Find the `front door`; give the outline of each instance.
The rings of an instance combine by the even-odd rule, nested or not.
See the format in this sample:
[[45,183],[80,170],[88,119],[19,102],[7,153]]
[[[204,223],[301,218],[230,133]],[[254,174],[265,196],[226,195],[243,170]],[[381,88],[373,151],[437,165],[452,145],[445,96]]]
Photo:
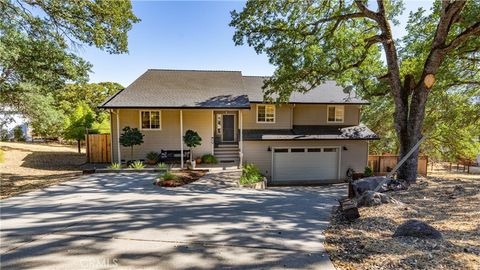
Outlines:
[[222,116],[222,141],[226,142],[230,142],[234,141],[234,129],[235,115],[231,114],[225,114],[223,115]]

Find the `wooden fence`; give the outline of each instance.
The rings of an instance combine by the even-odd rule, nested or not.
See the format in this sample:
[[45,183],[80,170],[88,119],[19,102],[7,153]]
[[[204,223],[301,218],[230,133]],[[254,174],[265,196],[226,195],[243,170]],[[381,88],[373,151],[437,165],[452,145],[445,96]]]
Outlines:
[[[399,160],[399,156],[393,155],[368,155],[368,165],[374,172],[374,173],[382,175],[387,173],[393,169]],[[427,175],[428,161],[428,156],[419,156],[417,169],[419,174],[425,176]]]
[[111,153],[110,138],[110,134],[88,134],[86,136],[87,162],[92,163],[111,163]]

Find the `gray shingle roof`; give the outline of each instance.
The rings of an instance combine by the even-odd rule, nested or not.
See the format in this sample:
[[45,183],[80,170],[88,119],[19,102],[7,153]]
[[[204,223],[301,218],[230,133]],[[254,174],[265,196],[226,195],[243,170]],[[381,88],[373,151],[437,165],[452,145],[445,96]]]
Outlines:
[[266,129],[244,130],[243,135],[244,140],[248,141],[263,140],[338,140],[375,140],[380,138],[365,125],[361,124],[356,126],[342,126],[308,125],[294,125],[292,129],[286,129],[278,130]]
[[[368,104],[368,102],[352,94],[345,93],[342,87],[337,85],[335,81],[325,81],[325,83],[317,87],[306,93],[293,92],[290,98],[290,103],[309,103],[332,104],[344,103],[355,104]],[[265,79],[269,77],[255,76],[243,76],[243,80],[250,102],[263,102],[263,95],[262,88]]]
[[[263,102],[262,85],[266,77],[252,76],[242,76],[241,71],[207,71],[185,70],[165,70],[149,69],[130,85],[105,101],[100,107],[107,108],[250,108],[250,102]],[[369,103],[356,97],[351,97],[332,81],[328,81],[322,85],[305,94],[297,93],[292,94],[290,103],[336,103],[367,104]]]

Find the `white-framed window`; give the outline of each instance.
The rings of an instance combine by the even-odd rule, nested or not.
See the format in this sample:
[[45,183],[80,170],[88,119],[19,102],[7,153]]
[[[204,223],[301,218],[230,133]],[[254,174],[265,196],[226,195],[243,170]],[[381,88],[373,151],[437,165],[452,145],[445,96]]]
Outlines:
[[144,110],[140,111],[140,126],[142,130],[160,130],[161,128],[161,111],[155,110]]
[[344,121],[344,106],[335,105],[327,106],[327,122],[330,123],[343,123]]
[[275,123],[275,105],[257,104],[257,123]]

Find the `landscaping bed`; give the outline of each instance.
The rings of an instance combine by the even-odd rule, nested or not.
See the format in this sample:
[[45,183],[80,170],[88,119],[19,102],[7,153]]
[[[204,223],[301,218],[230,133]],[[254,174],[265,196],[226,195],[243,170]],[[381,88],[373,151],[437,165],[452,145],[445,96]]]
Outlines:
[[[196,181],[202,177],[206,174],[207,170],[174,170],[167,172],[158,179],[156,183],[157,185],[165,187],[177,187],[185,185]],[[164,176],[168,175],[168,177]]]
[[[427,178],[421,178],[407,190],[391,193],[387,193],[403,204],[385,204],[373,207],[360,207],[360,218],[352,223],[345,222],[338,213],[334,212],[332,223],[326,232],[326,248],[334,264],[337,269],[479,269],[480,261],[480,175],[437,173]],[[409,237],[392,238],[397,226],[410,219],[414,219],[426,222],[441,232],[443,239],[424,239]]]

